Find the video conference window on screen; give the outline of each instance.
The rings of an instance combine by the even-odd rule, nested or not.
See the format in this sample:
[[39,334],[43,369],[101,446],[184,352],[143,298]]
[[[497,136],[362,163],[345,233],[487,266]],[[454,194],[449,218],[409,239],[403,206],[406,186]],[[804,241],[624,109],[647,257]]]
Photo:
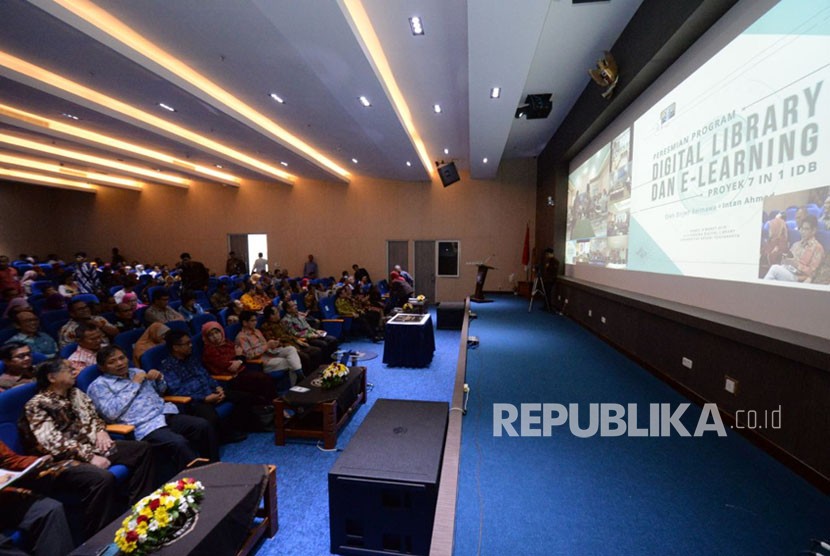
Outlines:
[[827,2],[785,0],[768,11],[681,83],[569,175],[566,264],[750,282],[786,282],[808,288],[827,289],[830,281],[830,149],[827,135],[830,118],[830,6]]

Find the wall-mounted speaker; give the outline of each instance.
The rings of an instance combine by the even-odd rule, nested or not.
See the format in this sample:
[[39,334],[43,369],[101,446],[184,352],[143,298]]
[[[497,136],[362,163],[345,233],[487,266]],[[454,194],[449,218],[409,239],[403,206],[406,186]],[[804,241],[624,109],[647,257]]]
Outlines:
[[458,172],[454,162],[449,163],[438,167],[438,172],[442,182],[443,186],[446,187],[460,180]]

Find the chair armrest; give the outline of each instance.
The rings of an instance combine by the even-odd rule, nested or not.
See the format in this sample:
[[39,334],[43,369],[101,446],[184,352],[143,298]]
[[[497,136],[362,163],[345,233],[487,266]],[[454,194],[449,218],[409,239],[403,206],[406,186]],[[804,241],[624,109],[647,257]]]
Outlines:
[[223,382],[227,382],[231,381],[234,377],[234,376],[229,374],[225,375],[224,374],[221,374],[217,375],[212,375],[212,378],[218,381]]
[[320,322],[324,323],[328,322],[335,323],[343,323],[345,319],[339,318],[335,319],[321,319]]
[[121,424],[106,424],[106,432],[122,435],[127,435],[132,434],[135,428],[133,425]]
[[188,396],[179,396],[169,395],[163,397],[164,401],[169,402],[176,404],[186,404],[191,402],[192,398]]

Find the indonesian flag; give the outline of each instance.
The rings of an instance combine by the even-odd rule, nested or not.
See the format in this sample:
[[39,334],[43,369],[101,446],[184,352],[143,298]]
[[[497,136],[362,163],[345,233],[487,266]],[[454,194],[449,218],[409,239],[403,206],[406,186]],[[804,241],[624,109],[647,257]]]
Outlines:
[[529,232],[529,223],[526,227],[526,232],[524,240],[523,250],[522,255],[522,263],[525,267],[525,271],[529,263],[530,257]]

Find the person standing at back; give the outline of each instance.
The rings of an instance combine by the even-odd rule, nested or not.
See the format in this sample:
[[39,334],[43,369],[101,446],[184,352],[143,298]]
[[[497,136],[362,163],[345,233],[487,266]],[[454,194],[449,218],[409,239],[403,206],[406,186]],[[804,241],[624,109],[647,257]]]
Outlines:
[[260,274],[264,273],[267,269],[267,260],[263,257],[263,253],[258,253],[258,258],[254,262],[251,272],[253,274]]

